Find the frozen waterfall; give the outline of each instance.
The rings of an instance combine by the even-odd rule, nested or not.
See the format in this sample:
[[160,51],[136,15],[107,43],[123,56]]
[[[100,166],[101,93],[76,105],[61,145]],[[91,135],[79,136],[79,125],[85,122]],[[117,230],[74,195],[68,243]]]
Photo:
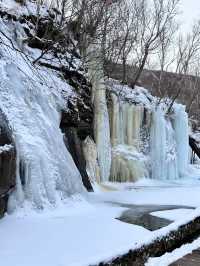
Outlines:
[[70,154],[65,147],[63,140],[63,136],[59,127],[60,121],[60,110],[62,103],[62,99],[59,92],[52,92],[47,83],[51,84],[55,82],[57,88],[65,89],[69,86],[57,78],[54,79],[52,74],[44,71],[45,80],[40,80],[32,68],[24,64],[24,60],[19,56],[15,56],[16,60],[15,64],[10,60],[1,59],[0,64],[0,71],[1,75],[0,86],[0,107],[6,115],[13,130],[17,151],[17,186],[16,190],[10,197],[9,205],[11,209],[15,208],[17,205],[22,204],[24,199],[28,199],[32,204],[38,208],[43,208],[47,203],[55,204],[59,198],[62,199],[75,193],[82,193],[84,190],[80,174],[75,165]]

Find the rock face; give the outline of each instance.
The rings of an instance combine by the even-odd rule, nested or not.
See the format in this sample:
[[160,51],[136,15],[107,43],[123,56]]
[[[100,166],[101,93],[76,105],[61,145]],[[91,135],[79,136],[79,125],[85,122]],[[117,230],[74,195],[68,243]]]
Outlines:
[[84,186],[86,187],[88,191],[92,191],[92,186],[90,182],[90,178],[87,173],[86,168],[86,162],[83,149],[83,142],[88,136],[93,137],[93,109],[90,100],[91,99],[89,85],[84,79],[76,80],[71,77],[73,80],[73,88],[74,86],[78,95],[75,99],[69,99],[67,104],[68,110],[62,112],[61,122],[60,126],[63,133],[64,133],[64,137],[66,146],[71,154],[74,161],[77,167],[80,172]]
[[64,131],[65,136],[64,137],[65,143],[68,150],[72,156],[73,159],[82,177],[82,180],[84,185],[87,189],[88,191],[92,191],[92,187],[90,181],[90,179],[86,171],[86,162],[83,150],[83,145],[81,140],[78,135],[78,129],[76,128],[70,127],[72,128],[65,128]]
[[15,185],[16,161],[16,152],[14,144],[12,137],[11,131],[9,127],[5,117],[1,111],[0,112],[0,218],[6,210],[6,207],[9,194],[12,189]]

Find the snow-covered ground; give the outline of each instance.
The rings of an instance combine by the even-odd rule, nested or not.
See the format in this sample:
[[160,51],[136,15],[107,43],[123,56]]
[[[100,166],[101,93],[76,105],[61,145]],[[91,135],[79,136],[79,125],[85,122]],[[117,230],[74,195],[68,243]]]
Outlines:
[[170,180],[171,181],[166,180],[162,181],[159,180],[143,179],[135,183],[110,183],[108,182],[104,184],[107,190],[113,190],[112,192],[103,194],[97,194],[91,195],[97,201],[115,202],[119,203],[128,204],[136,204],[140,205],[144,204],[167,205],[178,205],[185,206],[200,207],[200,199],[199,195],[200,189],[200,180],[197,179],[187,178],[184,179]]
[[148,230],[138,226],[125,224],[114,218],[119,216],[123,209],[118,207],[111,207],[104,205],[92,205],[82,200],[79,202],[73,200],[70,205],[68,201],[66,206],[57,207],[56,210],[51,210],[39,213],[21,210],[21,212],[6,217],[0,221],[0,231],[1,239],[5,240],[0,242],[0,251],[1,265],[8,266],[62,266],[89,265],[97,263],[104,259],[110,259],[117,254],[124,254],[130,247],[135,245],[139,241],[145,241],[145,238],[151,234]]
[[176,221],[166,227],[152,232],[142,227],[121,222],[116,219],[126,209],[108,202],[116,203],[137,204],[149,204],[182,205],[200,207],[200,180],[165,182],[146,180],[142,180],[135,184],[115,184],[111,185],[107,183],[103,188],[108,191],[101,191],[94,193],[88,193],[87,199],[79,198],[73,198],[69,201],[57,204],[56,208],[47,209],[39,211],[32,210],[30,205],[20,209],[11,215],[8,215],[0,221],[0,231],[1,239],[5,240],[0,242],[0,251],[1,265],[8,266],[64,266],[68,265],[73,266],[79,266],[95,264],[103,260],[109,260],[112,258],[125,253],[130,249],[138,248],[143,244],[151,242],[152,240],[177,228],[182,224],[193,219],[200,214],[200,208],[192,211],[189,209],[186,217],[186,210],[182,211],[182,216],[180,210],[158,212],[156,216],[161,216]]

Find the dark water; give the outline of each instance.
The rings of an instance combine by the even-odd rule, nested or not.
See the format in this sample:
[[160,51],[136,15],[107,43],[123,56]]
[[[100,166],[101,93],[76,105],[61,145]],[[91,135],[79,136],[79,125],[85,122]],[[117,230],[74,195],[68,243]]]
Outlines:
[[170,224],[172,221],[166,219],[153,216],[149,214],[145,214],[140,217],[136,218],[133,219],[133,218],[129,216],[123,215],[119,218],[119,220],[130,224],[133,224],[141,226],[151,231],[157,230]]
[[151,231],[157,230],[168,225],[174,221],[172,221],[162,218],[157,217],[155,216],[149,214],[156,211],[172,210],[184,208],[185,209],[194,209],[194,208],[186,206],[181,206],[161,205],[141,205],[121,204],[116,204],[121,206],[122,207],[128,208],[128,210],[125,210],[122,214],[118,219],[123,222],[131,224],[139,225]]

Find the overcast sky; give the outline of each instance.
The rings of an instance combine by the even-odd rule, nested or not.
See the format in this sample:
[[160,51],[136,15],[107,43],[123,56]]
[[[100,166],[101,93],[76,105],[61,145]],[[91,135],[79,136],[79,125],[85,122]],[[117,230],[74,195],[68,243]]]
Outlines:
[[192,22],[196,19],[200,19],[200,0],[180,0],[181,4],[180,8],[183,13],[182,12],[181,18],[180,18],[183,24],[182,29],[182,31],[189,31],[191,28]]

